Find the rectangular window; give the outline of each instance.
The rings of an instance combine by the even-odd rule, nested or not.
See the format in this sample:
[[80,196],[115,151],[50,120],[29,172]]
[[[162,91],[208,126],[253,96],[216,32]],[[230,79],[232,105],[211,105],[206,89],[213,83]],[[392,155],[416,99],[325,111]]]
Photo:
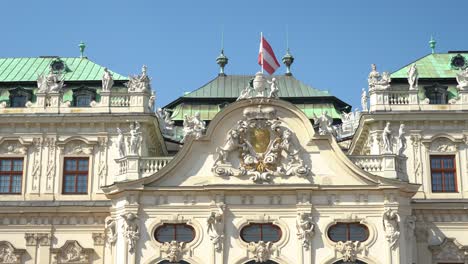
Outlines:
[[0,194],[21,194],[21,190],[23,171],[23,158],[0,158]]
[[440,155],[434,156],[430,156],[432,192],[457,192],[456,170],[455,161],[455,155],[443,156]]
[[87,194],[88,185],[87,187],[88,180],[89,158],[68,158],[68,157],[64,159],[63,185],[63,194]]

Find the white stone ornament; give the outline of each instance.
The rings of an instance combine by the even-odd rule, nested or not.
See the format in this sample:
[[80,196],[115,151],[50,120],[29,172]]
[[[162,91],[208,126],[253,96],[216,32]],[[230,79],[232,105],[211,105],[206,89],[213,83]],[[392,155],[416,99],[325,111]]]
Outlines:
[[129,155],[139,155],[139,152],[142,140],[142,135],[141,137],[142,132],[140,132],[140,126],[139,122],[134,122],[129,125],[130,129],[129,130],[130,137],[129,135],[128,141],[129,147],[128,146],[129,151]]
[[296,220],[297,236],[298,240],[302,242],[302,246],[306,249],[309,249],[311,245],[310,243],[315,231],[314,232],[315,225],[311,216],[307,213],[298,213]]
[[[272,107],[259,105],[256,107],[246,107],[244,110],[244,119],[239,121],[229,132],[223,147],[218,147],[215,156],[214,164],[212,168],[213,173],[218,176],[250,176],[251,180],[257,183],[271,182],[273,177],[296,176],[308,176],[310,169],[304,163],[300,155],[300,150],[295,136],[291,130],[283,125],[283,124],[276,116],[276,110]],[[236,160],[239,166],[234,167],[230,161],[229,154],[234,153],[238,153]],[[231,158],[235,158],[233,154]]]
[[129,247],[129,252],[133,254],[135,252],[136,242],[139,240],[140,236],[139,218],[133,213],[129,213],[122,215],[123,220],[124,218],[123,232],[124,236],[127,240]]
[[130,81],[125,84],[128,88],[129,93],[130,92],[149,92],[151,89],[150,81],[151,81],[148,75],[147,74],[147,68],[144,64],[142,67],[142,72],[140,75],[136,76],[129,76],[129,80]]
[[384,90],[389,88],[390,86],[391,78],[389,73],[387,72],[383,72],[381,76],[377,70],[377,66],[373,63],[371,66],[371,71],[368,76],[368,79],[369,91],[376,90]]
[[387,122],[385,127],[382,133],[383,152],[383,154],[391,154],[393,153],[392,146],[392,132],[390,128],[390,122]]
[[21,264],[22,262],[22,256],[25,252],[25,250],[21,250],[17,249],[10,243],[6,241],[0,241],[0,263],[9,264]]
[[76,240],[69,240],[60,248],[51,250],[53,255],[52,263],[60,264],[64,263],[77,264],[86,264],[90,263],[90,256],[94,250],[90,249],[83,248]]
[[217,211],[215,211],[211,212],[209,217],[207,219],[207,233],[210,238],[210,239],[214,246],[216,251],[218,251],[222,250],[223,243],[224,237],[224,215],[225,205],[223,204],[218,204],[217,207]]
[[48,75],[40,75],[37,80],[38,90],[38,92],[43,93],[56,93],[60,92],[64,85],[64,81],[59,74],[55,74],[53,71],[52,66]]
[[466,67],[466,68],[462,70],[456,74],[456,79],[458,84],[457,87],[460,90],[464,90],[468,88],[468,67]]
[[271,81],[267,81],[271,86],[270,85],[270,89],[268,97],[271,98],[277,98],[279,97],[278,92],[279,94],[279,88],[278,90],[277,82],[276,78],[272,78],[272,80]]
[[363,87],[361,95],[361,104],[362,112],[368,112],[368,97],[365,89]]
[[170,242],[166,242],[161,246],[161,250],[166,253],[166,259],[170,262],[179,262],[182,258],[182,256],[184,252],[185,243],[183,242],[172,241]]
[[403,152],[406,150],[407,146],[406,134],[405,130],[405,126],[404,124],[400,124],[400,126],[398,136],[398,155],[403,156],[404,156]]
[[105,220],[105,230],[107,243],[111,244],[111,245],[115,243],[117,239],[116,222],[111,216],[108,216]]
[[261,72],[257,72],[254,78],[250,82],[241,92],[237,100],[237,101],[245,99],[257,98],[261,98],[265,97],[270,98],[279,98],[279,92],[278,83],[276,78],[272,78],[270,82]]
[[126,155],[126,149],[124,136],[123,131],[119,128],[117,128],[118,135],[116,140],[117,144],[117,146],[119,154],[119,158],[125,157]]
[[105,92],[109,92],[113,86],[114,84],[113,76],[107,68],[104,68],[104,71],[102,79],[102,91]]
[[158,108],[157,112],[156,110],[156,115],[158,119],[160,128],[162,133],[166,135],[172,135],[172,130],[173,132],[175,122],[172,120],[171,113],[166,109]]
[[152,90],[151,95],[148,102],[148,108],[151,110],[149,111],[153,111],[154,106],[156,98],[154,90],[153,92]]
[[400,236],[400,215],[395,210],[388,208],[387,208],[384,213],[382,218],[383,224],[383,228],[385,232],[385,237],[389,244],[390,248],[394,248]]
[[340,241],[335,244],[335,250],[341,254],[342,255],[342,259],[341,260],[346,263],[354,263],[357,259],[357,255],[360,250],[360,245],[359,241],[348,241],[344,242]]
[[333,118],[328,115],[328,111],[323,111],[320,117],[317,117],[314,112],[313,116],[314,115],[313,121],[314,119],[314,124],[318,126],[318,131],[320,135],[331,135],[336,136],[336,132],[332,125],[333,123]]
[[200,119],[200,113],[196,112],[194,116],[190,117],[186,115],[184,116],[183,127],[184,136],[182,140],[181,139],[182,144],[187,138],[188,137],[195,137],[193,138],[198,139],[202,136],[206,129],[206,125],[204,121]]
[[254,254],[254,258],[256,262],[260,262],[261,263],[266,262],[270,259],[272,252],[273,254],[274,247],[272,242],[268,242],[260,241],[256,243],[254,242],[250,242],[248,246],[248,250],[252,253]]
[[418,70],[416,64],[412,64],[408,70],[407,72],[408,76],[408,82],[410,86],[409,88],[410,90],[414,90],[417,89],[418,85],[418,81],[419,77]]

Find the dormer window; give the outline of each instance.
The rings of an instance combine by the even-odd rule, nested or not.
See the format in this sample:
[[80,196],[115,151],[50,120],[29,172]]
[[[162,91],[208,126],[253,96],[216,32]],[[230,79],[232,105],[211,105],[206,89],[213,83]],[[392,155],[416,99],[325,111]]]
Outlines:
[[441,86],[437,84],[433,84],[435,85],[425,87],[425,94],[428,99],[430,104],[448,104],[448,97],[447,86]]
[[74,91],[73,95],[74,99],[73,100],[74,104],[72,104],[76,107],[90,107],[91,102],[94,100],[95,100],[95,95],[94,91],[86,89],[82,89],[80,90]]
[[25,107],[28,100],[29,101],[31,97],[32,96],[28,92],[20,88],[16,88],[18,89],[11,90],[10,93],[10,107]]

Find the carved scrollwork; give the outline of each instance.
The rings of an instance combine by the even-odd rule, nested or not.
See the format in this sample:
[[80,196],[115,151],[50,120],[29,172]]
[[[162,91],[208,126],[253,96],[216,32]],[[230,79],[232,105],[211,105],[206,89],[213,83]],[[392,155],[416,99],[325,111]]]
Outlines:
[[12,140],[7,140],[9,141],[4,141],[0,146],[0,154],[8,154],[25,155],[27,152],[27,147],[23,145],[18,141]]
[[18,264],[22,263],[22,256],[26,251],[27,250],[21,249],[16,249],[12,244],[7,241],[0,241],[0,263],[9,264]]
[[431,152],[456,152],[458,147],[456,144],[449,139],[447,138],[438,138],[431,142],[429,150]]
[[223,204],[219,204],[216,211],[212,211],[207,219],[207,231],[208,235],[214,246],[215,250],[219,251],[222,250],[224,235],[224,215],[225,205]]
[[388,208],[384,213],[382,218],[384,231],[386,232],[385,237],[389,244],[392,249],[394,248],[400,236],[400,216],[397,211]]
[[309,213],[298,213],[296,220],[297,236],[298,239],[302,242],[302,246],[306,249],[310,249],[310,242],[314,233],[315,223],[314,223],[312,218]]
[[183,255],[185,248],[185,243],[183,242],[172,241],[170,242],[166,242],[161,246],[161,250],[166,253],[166,259],[170,262],[179,262],[181,259]]
[[255,261],[261,263],[265,262],[269,260],[273,252],[276,248],[273,244],[272,242],[268,242],[260,241],[256,243],[255,242],[251,242],[249,243],[248,248],[249,252],[253,253]]
[[70,142],[66,145],[64,150],[64,154],[81,155],[90,155],[92,152],[92,147],[83,142],[77,140],[73,140],[75,141]]
[[358,241],[345,241],[347,242],[338,241],[335,246],[335,250],[341,254],[343,262],[350,263],[354,263],[357,259],[357,255],[362,249],[360,246],[360,242]]
[[[264,107],[258,104],[258,107],[247,107],[244,111],[244,119],[239,121],[233,128],[229,130],[226,140],[223,146],[217,148],[212,172],[216,175],[221,176],[250,176],[253,181],[258,183],[269,182],[275,177],[280,176],[307,176],[311,170],[304,163],[301,157],[299,147],[294,133],[281,122],[276,116],[276,110],[272,107]],[[239,153],[237,161],[240,166],[234,167],[229,160],[229,154],[235,152]]]
[[121,216],[124,220],[123,231],[124,229],[124,237],[128,240],[129,250],[130,254],[135,252],[136,242],[139,240],[140,236],[140,229],[138,221],[139,221],[138,217],[133,213],[128,213]]

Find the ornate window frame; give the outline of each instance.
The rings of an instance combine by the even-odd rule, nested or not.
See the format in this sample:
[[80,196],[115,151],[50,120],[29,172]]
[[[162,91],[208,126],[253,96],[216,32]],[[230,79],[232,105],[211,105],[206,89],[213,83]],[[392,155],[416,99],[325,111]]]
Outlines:
[[30,163],[28,154],[29,150],[29,146],[33,143],[25,141],[23,138],[15,137],[5,137],[0,139],[0,158],[4,158],[9,159],[19,158],[23,159],[23,166],[21,184],[21,193],[9,194],[5,193],[1,193],[0,197],[4,197],[8,196],[8,199],[22,199],[21,195],[25,193],[27,189],[27,185],[31,183],[25,180],[29,172],[28,164]]
[[[23,263],[22,258],[22,256],[26,253],[26,249],[18,249],[13,246],[10,242],[6,241],[0,241],[0,255],[2,258],[4,262],[1,263],[18,264],[19,264]],[[9,257],[6,260],[5,257]]]
[[[339,223],[358,223],[363,225],[367,227],[368,233],[368,239],[362,242],[358,242],[355,250],[356,256],[359,259],[368,262],[373,263],[373,261],[369,259],[368,253],[370,248],[374,245],[377,239],[378,234],[377,229],[371,222],[367,221],[366,217],[352,217],[350,218],[336,218],[332,221],[326,224],[324,228],[322,229],[325,243],[327,245],[335,251],[334,256],[329,259],[326,263],[332,263],[342,259],[341,248],[344,244],[355,241],[336,242],[332,241],[328,236],[329,229],[333,226]],[[338,251],[341,254],[337,254]]]
[[185,218],[178,214],[177,215],[167,216],[163,216],[157,219],[151,223],[148,227],[150,239],[150,245],[156,250],[155,254],[158,257],[152,259],[149,263],[158,263],[163,260],[166,260],[170,258],[169,254],[165,249],[172,243],[162,243],[156,240],[155,233],[157,229],[165,224],[185,224],[193,228],[194,232],[194,237],[191,242],[183,243],[178,243],[180,259],[186,261],[190,263],[199,263],[199,262],[194,254],[193,250],[198,247],[201,243],[204,235],[203,229],[199,223],[195,221],[193,217]]

